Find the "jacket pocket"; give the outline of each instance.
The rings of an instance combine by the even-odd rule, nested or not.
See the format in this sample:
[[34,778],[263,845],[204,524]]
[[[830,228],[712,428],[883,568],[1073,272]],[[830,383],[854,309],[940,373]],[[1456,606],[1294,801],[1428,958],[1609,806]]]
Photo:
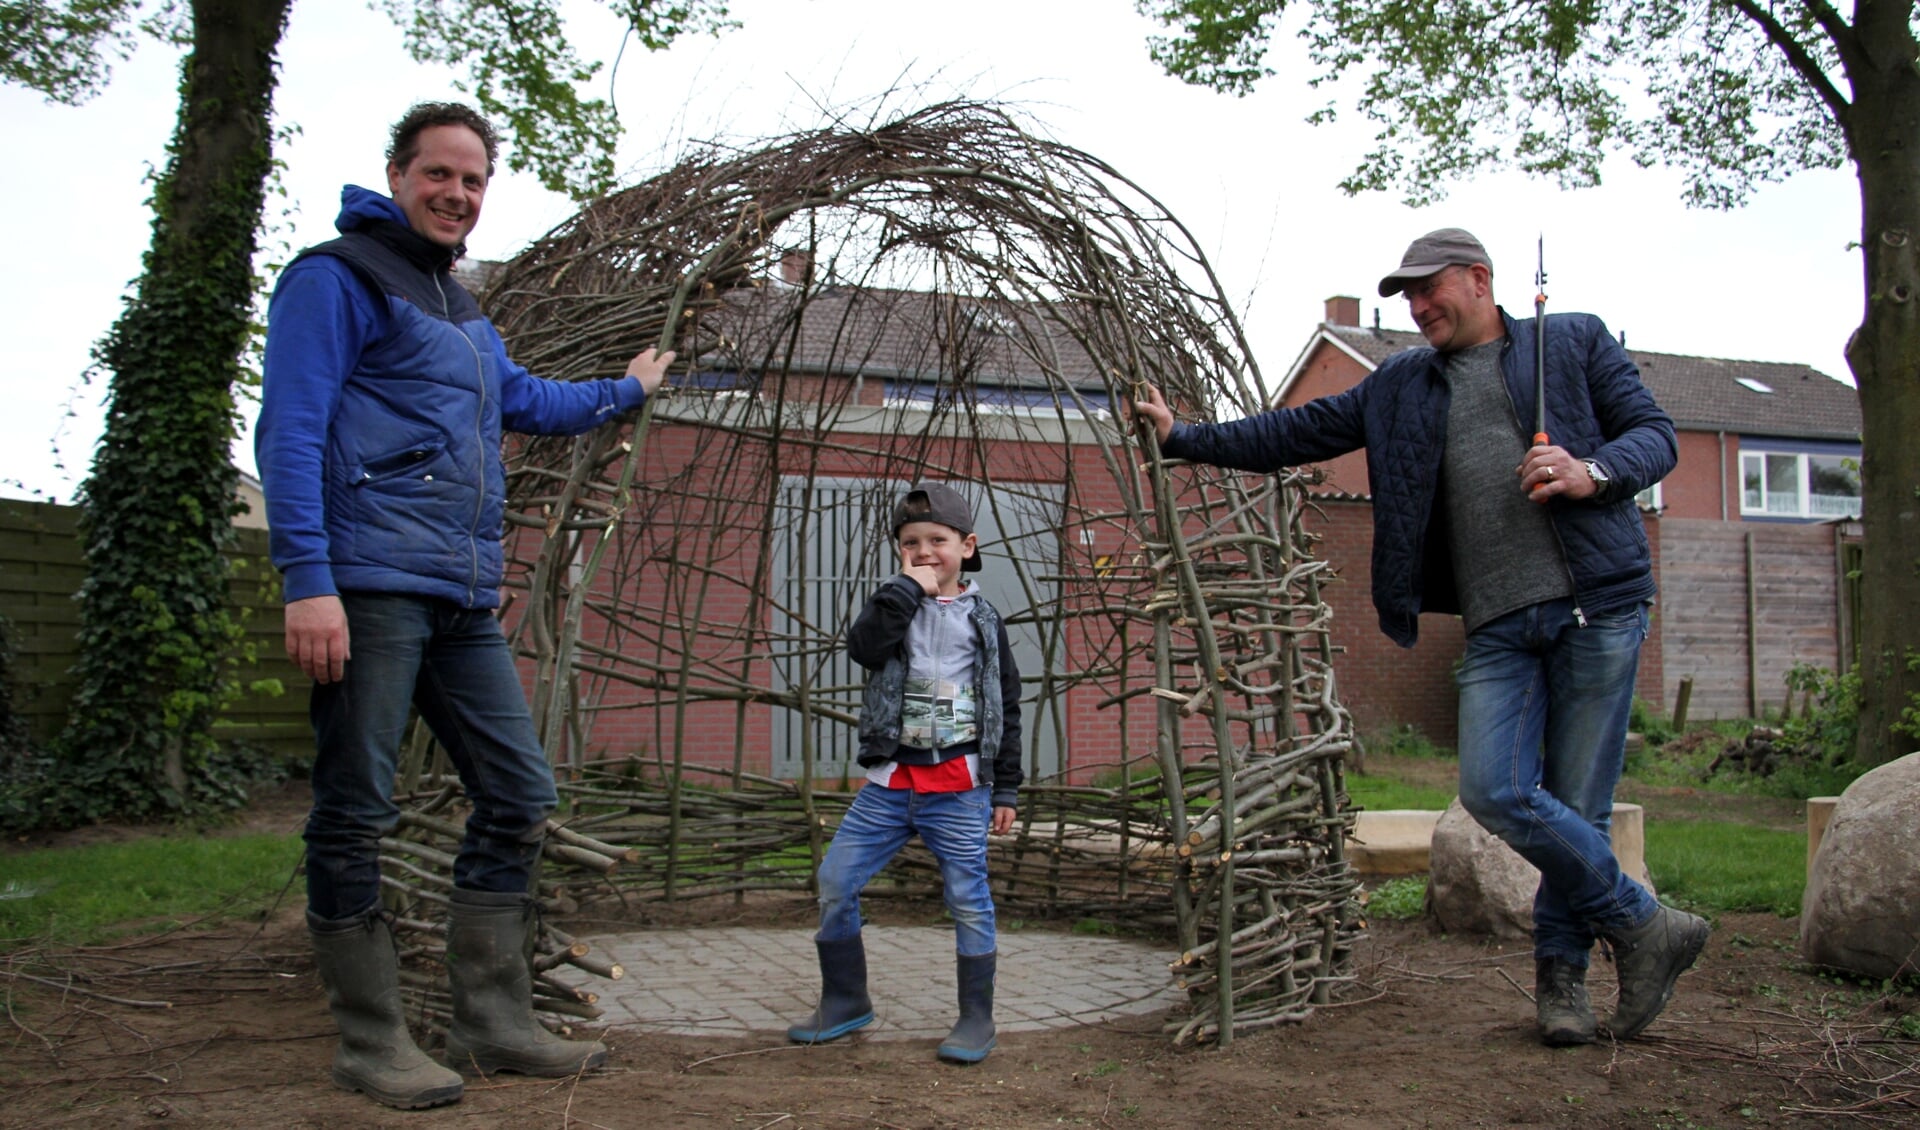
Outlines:
[[349,481],[353,486],[363,486],[395,478],[430,475],[430,468],[445,453],[446,445],[444,440],[436,439],[422,443],[418,443],[365,460],[354,469]]

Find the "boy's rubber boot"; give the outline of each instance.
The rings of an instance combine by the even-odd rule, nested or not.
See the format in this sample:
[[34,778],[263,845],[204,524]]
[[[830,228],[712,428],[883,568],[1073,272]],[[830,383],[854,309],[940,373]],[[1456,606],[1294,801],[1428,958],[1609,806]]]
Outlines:
[[1611,946],[1619,986],[1616,1012],[1604,1026],[1615,1040],[1633,1039],[1657,1017],[1670,1000],[1679,976],[1694,963],[1707,942],[1711,930],[1705,919],[1662,905],[1648,921],[1639,926],[1605,934]]
[[992,1015],[997,952],[976,956],[957,956],[957,975],[960,1018],[945,1040],[939,1046],[937,1054],[942,1059],[964,1063],[976,1063],[985,1059],[997,1042]]
[[866,1026],[875,1019],[867,987],[867,968],[862,937],[856,935],[849,939],[816,942],[823,986],[819,1005],[806,1020],[789,1027],[787,1034],[790,1040],[801,1043],[821,1043],[836,1039]]
[[317,965],[340,1036],[332,1067],[332,1079],[339,1088],[363,1093],[378,1103],[401,1109],[422,1109],[459,1101],[463,1092],[462,1078],[421,1052],[407,1029],[398,983],[398,959],[387,921],[375,911],[345,919],[327,920],[308,913],[308,925]]
[[1596,1037],[1597,1024],[1585,983],[1586,969],[1560,958],[1542,957],[1536,959],[1536,991],[1537,1025],[1542,1042],[1549,1046],[1559,1047],[1593,1043]]
[[534,1018],[532,1007],[532,975],[527,950],[534,906],[526,894],[469,891],[456,888],[452,894],[448,929],[447,960],[454,1010],[447,1037],[448,1063],[459,1071],[483,1074],[507,1072],[546,1077],[563,1077],[603,1065],[607,1058],[607,1047],[596,1040],[573,1041],[552,1034]]

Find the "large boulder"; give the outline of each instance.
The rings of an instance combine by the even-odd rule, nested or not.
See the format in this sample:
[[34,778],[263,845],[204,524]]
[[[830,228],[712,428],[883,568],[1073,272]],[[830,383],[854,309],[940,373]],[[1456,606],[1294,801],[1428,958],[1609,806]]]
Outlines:
[[1809,961],[1878,979],[1920,970],[1920,752],[1878,767],[1856,780],[1839,798],[1813,860],[1804,896],[1800,930],[1800,950]]
[[[1437,823],[1432,839],[1427,913],[1445,932],[1522,939],[1531,937],[1531,910],[1540,875],[1535,867],[1473,820],[1456,797]],[[1645,870],[1643,811],[1636,805],[1616,804],[1612,824],[1614,854],[1628,874],[1652,890],[1652,883]]]

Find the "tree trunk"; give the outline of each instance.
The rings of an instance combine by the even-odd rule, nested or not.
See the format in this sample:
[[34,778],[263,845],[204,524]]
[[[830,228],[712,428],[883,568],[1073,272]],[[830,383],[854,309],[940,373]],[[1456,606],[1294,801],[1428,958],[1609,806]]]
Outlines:
[[1904,710],[1920,702],[1920,605],[1920,285],[1920,73],[1916,73],[1916,46],[1907,22],[1911,4],[1860,4],[1856,24],[1863,50],[1846,62],[1853,95],[1847,135],[1861,186],[1866,305],[1863,321],[1848,345],[1847,358],[1859,391],[1862,411],[1864,543],[1859,669],[1862,681],[1857,753],[1863,764],[1879,764],[1920,748],[1920,735],[1895,732]]
[[183,68],[180,109],[167,168],[155,185],[153,234],[135,294],[95,353],[111,380],[105,431],[84,491],[83,533],[90,572],[81,590],[81,630],[78,690],[60,747],[68,784],[52,798],[73,817],[190,809],[208,795],[193,778],[212,750],[211,726],[228,690],[226,654],[238,631],[227,609],[228,574],[222,550],[230,541],[236,479],[228,451],[236,430],[233,390],[249,329],[255,287],[252,261],[271,159],[271,98],[276,79],[274,56],[292,0],[192,0],[193,44]]

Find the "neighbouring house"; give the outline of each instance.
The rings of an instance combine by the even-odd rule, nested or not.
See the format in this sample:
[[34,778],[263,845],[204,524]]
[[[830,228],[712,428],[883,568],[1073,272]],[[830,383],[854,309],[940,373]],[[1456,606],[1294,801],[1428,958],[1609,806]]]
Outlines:
[[245,471],[239,471],[236,498],[242,509],[232,518],[234,526],[244,528],[264,529],[268,526],[262,485],[257,477]]
[[[1629,349],[1646,385],[1675,420],[1680,459],[1672,475],[1640,495],[1662,591],[1654,634],[1642,655],[1640,697],[1670,710],[1690,677],[1690,717],[1757,716],[1784,702],[1786,673],[1799,664],[1845,668],[1858,613],[1843,582],[1858,545],[1860,414],[1855,389],[1804,365],[1705,358]],[[1410,724],[1447,743],[1455,732],[1451,668],[1464,642],[1456,618],[1423,616],[1420,645],[1408,652],[1395,647],[1376,631],[1369,598],[1368,537],[1369,490],[1363,452],[1328,461],[1316,501],[1325,518],[1323,558],[1335,564],[1346,583],[1326,590],[1336,610],[1336,643],[1345,650],[1341,693],[1363,733]],[[1382,328],[1377,308],[1371,326],[1360,326],[1360,299],[1337,295],[1279,386],[1272,403],[1288,407],[1350,388],[1394,353],[1426,344],[1418,332]]]

